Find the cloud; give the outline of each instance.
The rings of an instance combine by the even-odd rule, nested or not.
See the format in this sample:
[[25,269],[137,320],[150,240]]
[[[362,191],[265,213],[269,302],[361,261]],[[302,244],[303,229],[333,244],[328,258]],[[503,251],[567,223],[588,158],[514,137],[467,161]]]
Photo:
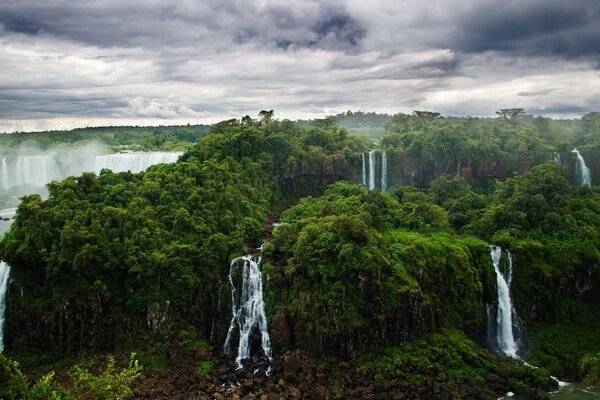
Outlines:
[[5,0],[0,3],[0,129],[11,130],[26,126],[88,125],[92,121],[117,124],[158,123],[188,121],[205,123],[234,116],[255,115],[261,109],[275,109],[279,118],[299,118],[347,109],[373,110],[390,113],[408,112],[417,107],[447,114],[492,115],[500,107],[521,106],[530,112],[568,116],[595,110],[600,93],[599,72],[600,3],[595,0],[576,0],[566,3],[556,0],[511,0],[500,3],[490,0],[372,1],[346,0],[289,2],[282,0],[215,0],[197,1],[133,0],[81,2],[62,0]]

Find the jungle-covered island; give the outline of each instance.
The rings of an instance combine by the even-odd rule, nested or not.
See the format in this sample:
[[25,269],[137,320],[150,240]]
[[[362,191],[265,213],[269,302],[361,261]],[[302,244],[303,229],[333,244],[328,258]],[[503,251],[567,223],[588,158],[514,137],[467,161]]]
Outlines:
[[321,119],[299,121],[279,120],[272,110],[211,125],[103,128],[0,135],[0,164],[3,236],[0,242],[0,330],[4,351],[0,355],[0,398],[13,399],[412,399],[496,399],[507,395],[523,399],[550,399],[563,383],[582,384],[580,396],[598,396],[600,381],[600,144],[600,113],[592,112],[571,120],[527,115],[522,108],[500,109],[496,118],[451,117],[428,111],[392,115],[350,111]]

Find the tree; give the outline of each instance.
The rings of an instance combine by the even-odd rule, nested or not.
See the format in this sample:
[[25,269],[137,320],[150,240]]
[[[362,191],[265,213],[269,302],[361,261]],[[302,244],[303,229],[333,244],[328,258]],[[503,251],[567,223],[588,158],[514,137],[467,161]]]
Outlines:
[[262,110],[259,112],[259,116],[261,120],[261,122],[265,123],[269,123],[272,122],[274,114],[274,110]]
[[506,119],[512,119],[510,120],[516,119],[523,114],[524,114],[524,109],[522,108],[509,108],[505,109],[501,109],[497,111],[496,110],[496,114],[501,118]]
[[249,115],[247,115],[241,118],[241,124],[244,124],[249,125],[255,122]]
[[440,113],[436,112],[424,111],[420,111],[416,110],[412,112],[418,117],[418,118],[424,122],[429,123],[436,119],[440,117]]

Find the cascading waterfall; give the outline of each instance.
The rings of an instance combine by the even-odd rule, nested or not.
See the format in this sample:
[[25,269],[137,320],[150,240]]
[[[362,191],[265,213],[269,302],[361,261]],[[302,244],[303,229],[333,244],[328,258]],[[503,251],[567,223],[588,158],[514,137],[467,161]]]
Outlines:
[[367,180],[366,171],[365,158],[364,153],[361,153],[362,169],[362,185],[365,187],[367,187]]
[[382,151],[382,161],[381,182],[381,191],[384,192],[387,190],[387,160],[386,153]]
[[513,320],[514,312],[511,300],[510,291],[510,286],[512,279],[512,256],[507,249],[508,261],[508,269],[506,272],[507,280],[501,271],[500,264],[502,251],[501,246],[491,245],[491,255],[497,279],[497,295],[498,301],[496,323],[496,344],[501,353],[509,357],[518,358],[517,352],[518,348],[513,331]]
[[591,170],[587,167],[583,157],[577,149],[576,147],[571,151],[576,154],[577,158],[577,162],[576,167],[578,184],[581,186],[591,186]]
[[375,189],[375,163],[376,159],[375,154],[375,150],[371,150],[368,154],[369,154],[369,176],[368,189],[371,190]]
[[[230,265],[229,279],[232,289],[232,317],[224,347],[224,353],[231,356],[233,336],[239,331],[239,338],[236,361],[238,368],[243,368],[242,361],[251,357],[250,338],[253,330],[258,328],[260,332],[262,349],[268,360],[272,361],[272,349],[267,327],[267,322],[263,294],[262,273],[260,269],[261,257],[256,262],[251,255],[235,258]],[[238,294],[233,275],[241,266],[241,295]]]
[[5,262],[0,262],[0,349],[4,349],[4,343],[3,339],[5,319],[6,303],[6,296],[8,289],[9,284],[10,268]]

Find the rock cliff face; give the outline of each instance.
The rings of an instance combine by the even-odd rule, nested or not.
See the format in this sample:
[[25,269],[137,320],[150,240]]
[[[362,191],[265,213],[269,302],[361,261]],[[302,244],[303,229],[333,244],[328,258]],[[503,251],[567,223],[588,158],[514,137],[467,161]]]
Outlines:
[[[401,152],[386,150],[388,169],[387,180],[388,188],[396,188],[402,186],[413,186],[421,188],[426,188],[431,180],[439,176],[453,176],[458,175],[464,178],[474,187],[483,188],[489,187],[496,179],[503,180],[509,177],[524,174],[536,165],[551,159],[549,154],[548,160],[538,160],[530,159],[524,156],[509,162],[501,159],[471,159],[464,161],[458,161],[454,158],[443,161],[438,161],[431,159],[414,159]],[[286,175],[281,177],[280,181],[286,190],[296,193],[300,196],[310,194],[320,193],[326,185],[342,179],[352,183],[361,184],[362,164],[361,154],[348,154],[327,158],[319,158],[298,160],[293,168],[289,169]],[[560,153],[561,165],[569,171],[570,182],[576,184],[576,161],[571,152]],[[592,183],[596,176],[600,176],[600,160],[590,156],[586,161],[592,172]]]

